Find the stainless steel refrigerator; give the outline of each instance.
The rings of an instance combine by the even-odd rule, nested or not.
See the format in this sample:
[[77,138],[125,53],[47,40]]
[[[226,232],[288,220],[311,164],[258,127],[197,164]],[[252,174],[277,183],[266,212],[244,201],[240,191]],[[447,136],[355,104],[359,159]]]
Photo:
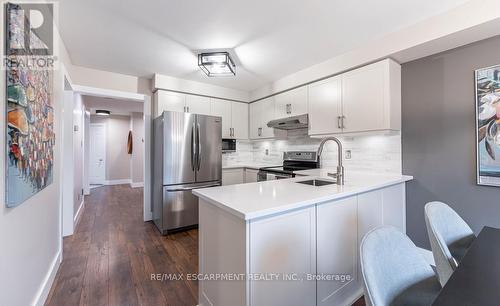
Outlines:
[[154,120],[153,137],[153,190],[152,200],[153,221],[163,235],[176,231],[194,227],[198,224],[198,198],[191,193],[193,189],[221,186],[222,168],[222,121],[221,117],[209,116],[177,112],[163,112],[163,114]]

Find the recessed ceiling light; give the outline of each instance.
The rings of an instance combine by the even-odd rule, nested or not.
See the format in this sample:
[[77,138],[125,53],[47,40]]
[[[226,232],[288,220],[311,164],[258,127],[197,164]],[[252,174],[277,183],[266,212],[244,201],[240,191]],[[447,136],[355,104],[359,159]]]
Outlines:
[[204,53],[198,54],[198,65],[209,77],[216,76],[230,76],[235,75],[235,65],[228,52],[214,52],[210,53]]
[[106,110],[97,110],[95,111],[96,115],[103,116],[108,116],[110,115],[110,111]]

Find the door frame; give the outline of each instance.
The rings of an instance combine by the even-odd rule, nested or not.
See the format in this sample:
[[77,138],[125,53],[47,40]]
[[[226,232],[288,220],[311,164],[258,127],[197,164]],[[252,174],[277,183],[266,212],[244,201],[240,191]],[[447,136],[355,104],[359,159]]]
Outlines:
[[[106,143],[107,128],[105,123],[90,123],[89,126],[89,137],[92,137],[92,133],[90,131],[92,127],[96,127],[99,126],[103,127],[104,131],[104,135],[105,139],[104,138],[104,143]],[[106,165],[107,159],[106,161],[107,149],[105,145],[104,148],[104,176],[101,183],[99,183],[104,185],[106,181]],[[89,163],[91,159],[90,157],[92,153],[92,152],[90,149],[90,143],[88,143],[89,151]],[[88,175],[89,181],[89,185],[90,183],[90,167],[89,165]]]
[[[71,86],[73,94],[87,95],[92,96],[132,101],[143,103],[144,127],[144,147],[145,147],[143,168],[144,174],[143,220],[148,221],[152,220],[151,200],[151,136],[152,112],[151,97],[147,95],[130,92],[120,91],[79,85],[72,83],[67,72],[63,73],[67,77],[67,81]],[[73,187],[74,183],[65,184],[62,178],[60,185],[61,212],[66,207],[73,207],[73,203],[66,200],[65,195],[73,193]],[[61,237],[71,235],[76,225],[76,218],[69,222],[61,221]],[[63,126],[73,127],[73,110],[67,112],[63,112]],[[74,173],[74,168],[72,164],[70,167],[64,167],[65,163],[61,162],[61,173],[64,172],[64,177],[69,179],[73,177]],[[63,140],[63,148],[69,144],[73,144],[73,138],[72,133],[67,135]],[[65,223],[71,223],[71,230],[65,234],[64,227]]]

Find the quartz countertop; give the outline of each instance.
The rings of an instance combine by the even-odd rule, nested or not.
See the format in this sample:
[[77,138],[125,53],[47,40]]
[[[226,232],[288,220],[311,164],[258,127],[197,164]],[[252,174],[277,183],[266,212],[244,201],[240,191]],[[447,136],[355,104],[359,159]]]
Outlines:
[[324,169],[306,170],[298,174],[309,175],[288,179],[276,180],[216,187],[193,190],[193,194],[218,207],[242,219],[247,220],[285,212],[295,209],[308,207],[319,203],[351,196],[405,182],[414,179],[410,176],[393,174],[378,174],[359,172],[346,172],[345,185],[340,186],[335,184],[322,186],[314,186],[296,183],[296,181],[300,181],[317,178],[325,180],[332,180],[325,174],[336,170],[326,168]]

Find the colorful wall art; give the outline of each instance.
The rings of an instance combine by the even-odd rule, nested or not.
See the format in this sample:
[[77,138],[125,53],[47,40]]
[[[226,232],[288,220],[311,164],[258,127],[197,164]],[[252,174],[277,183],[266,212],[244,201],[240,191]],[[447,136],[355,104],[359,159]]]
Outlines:
[[475,71],[476,91],[476,109],[477,131],[477,184],[484,185],[500,186],[500,65],[496,66],[480,69]]
[[[7,77],[6,104],[6,118],[7,122],[6,137],[7,154],[6,163],[6,207],[17,206],[52,183],[54,159],[53,150],[55,142],[54,131],[54,115],[52,90],[53,86],[53,71],[19,64],[26,57],[16,56],[9,56],[10,64],[6,70]],[[10,47],[18,41],[17,34],[22,33],[24,18],[12,16],[7,24]]]

